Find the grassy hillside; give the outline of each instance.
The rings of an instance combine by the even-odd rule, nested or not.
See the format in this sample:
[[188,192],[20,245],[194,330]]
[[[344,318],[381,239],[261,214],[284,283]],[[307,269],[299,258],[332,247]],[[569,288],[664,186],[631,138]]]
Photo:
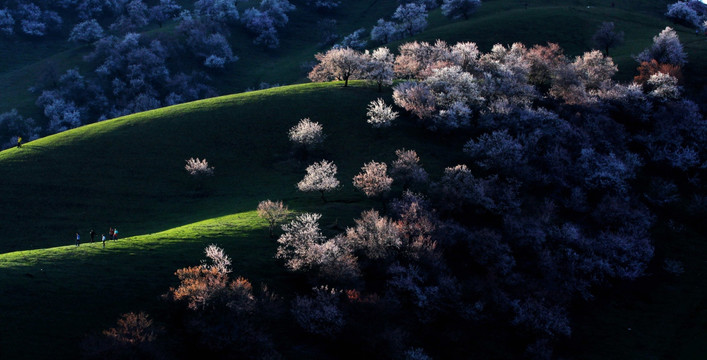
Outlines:
[[[163,305],[158,297],[175,284],[174,270],[197,264],[206,245],[216,243],[232,255],[234,272],[251,279],[254,284],[265,282],[285,297],[307,286],[305,280],[286,272],[273,258],[276,243],[267,238],[266,224],[253,214],[258,201],[267,198],[282,199],[295,210],[323,212],[322,226],[329,237],[348,225],[363,210],[377,205],[353,190],[349,180],[368,160],[391,161],[395,148],[416,148],[430,174],[438,175],[443,167],[457,163],[463,139],[432,137],[404,120],[384,132],[370,128],[364,119],[366,102],[383,95],[389,102],[390,93],[381,94],[357,81],[353,87],[343,88],[340,83],[299,85],[221,97],[147,112],[79,128],[0,153],[2,238],[0,263],[0,354],[4,358],[74,358],[84,335],[110,327],[121,312],[145,311],[158,316]],[[575,332],[565,353],[586,358],[670,356],[678,353],[689,359],[703,350],[704,290],[700,285],[704,264],[698,255],[707,250],[700,234],[685,234],[658,248],[668,256],[684,260],[687,272],[682,277],[668,279],[651,276],[637,283],[622,284],[578,310]],[[328,197],[330,201],[323,205],[316,194],[299,194],[294,187],[307,163],[292,158],[285,131],[301,118],[307,116],[322,123],[328,136],[322,152],[313,158],[328,158],[338,164],[342,189]],[[185,158],[192,156],[206,157],[215,168],[215,177],[204,185],[206,192],[198,192],[183,168]],[[98,243],[73,246],[74,232],[80,230],[86,242],[88,228],[95,227],[100,234],[110,226],[118,226],[122,238],[102,249]],[[13,249],[44,248],[25,252]],[[666,239],[657,232],[656,239]]]
[[[100,232],[114,226],[127,236],[154,232],[234,212],[253,209],[258,201],[267,198],[310,198],[296,193],[294,185],[302,176],[307,164],[292,160],[286,131],[302,118],[308,117],[323,124],[327,137],[323,149],[312,161],[325,157],[338,164],[342,180],[352,178],[363,163],[373,159],[386,161],[394,158],[394,150],[403,147],[411,148],[423,141],[423,134],[415,128],[403,126],[381,132],[370,128],[365,121],[366,104],[380,95],[390,99],[389,94],[379,94],[374,87],[345,88],[330,84],[307,84],[216,98],[156,110],[94,124],[27,143],[20,149],[10,149],[0,153],[0,176],[5,184],[0,189],[3,240],[0,244],[0,252],[47,247],[72,243],[74,232],[79,231],[85,236],[91,227]],[[216,176],[203,183],[209,193],[205,198],[194,191],[196,185],[184,169],[185,160],[191,157],[206,158],[215,169]],[[438,171],[444,165],[435,160],[454,149],[444,146],[444,138],[437,143],[428,143],[420,155],[427,165]],[[343,190],[335,196],[354,196],[348,179]],[[462,138],[456,149],[461,149]]]
[[[90,125],[29,143],[21,148],[0,152],[0,173],[4,186],[0,189],[3,242],[0,258],[0,348],[9,358],[41,358],[55,353],[67,358],[76,353],[82,335],[110,326],[121,312],[159,309],[159,296],[174,284],[173,270],[198,263],[205,245],[216,243],[223,246],[234,259],[234,271],[257,282],[266,281],[286,291],[294,286],[273,259],[275,243],[267,238],[266,224],[253,214],[258,201],[268,198],[283,200],[296,211],[316,211],[325,214],[322,227],[342,229],[364,209],[376,206],[354,190],[350,180],[367,160],[392,161],[395,148],[417,149],[426,168],[434,174],[456,161],[464,139],[431,139],[415,126],[401,122],[389,130],[372,129],[365,121],[366,103],[380,96],[391,97],[361,83],[344,89],[340,83],[299,85],[228,96],[166,108]],[[342,189],[328,196],[329,202],[322,204],[317,194],[301,194],[294,189],[308,163],[292,159],[286,130],[305,116],[322,123],[327,137],[321,153],[312,156],[312,160],[327,158],[338,164]],[[206,193],[197,192],[184,168],[184,160],[192,156],[206,158],[215,169],[215,176],[204,185]],[[109,226],[117,226],[123,239],[102,250],[97,243],[74,246],[74,231],[80,231],[85,242],[90,228],[106,233]],[[48,248],[42,250],[10,252],[30,248]],[[42,347],[29,346],[41,340]]]
[[[366,103],[380,96],[390,103],[390,91],[380,94],[374,88],[355,81],[352,87],[343,88],[340,83],[298,85],[208,99],[106,121],[41,139],[0,154],[0,358],[74,358],[83,335],[111,326],[122,312],[143,310],[158,315],[162,304],[158,296],[175,284],[174,269],[197,264],[206,245],[216,242],[234,259],[234,272],[252,280],[254,286],[263,280],[286,296],[307,285],[300,277],[286,273],[273,258],[276,243],[267,238],[266,224],[255,216],[254,210],[260,199],[282,199],[294,210],[323,212],[322,224],[329,236],[349,224],[362,210],[378,205],[352,189],[351,179],[365,161],[392,161],[395,148],[416,149],[426,169],[435,177],[447,166],[464,161],[459,151],[466,139],[430,135],[404,120],[387,130],[372,129],[365,122]],[[655,238],[662,242],[656,250],[685,262],[686,273],[678,278],[649,277],[634,284],[620,284],[593,302],[578,308],[573,337],[563,352],[579,358],[697,358],[706,351],[707,294],[703,285],[705,242],[701,234],[691,232],[668,237],[658,229]],[[601,21],[615,21],[617,29],[626,31],[626,44],[611,50],[623,80],[631,78],[636,65],[631,56],[650,44],[652,37],[669,24],[677,29],[691,62],[684,71],[693,87],[703,86],[707,77],[707,42],[689,29],[670,24],[662,15],[668,2],[643,0],[611,1],[528,1],[528,10],[520,0],[488,0],[478,14],[465,21],[448,21],[437,9],[430,15],[430,29],[410,40],[476,41],[484,52],[494,44],[558,42],[572,56],[591,48],[591,36]],[[215,76],[218,90],[225,93],[256,86],[259,82],[292,83],[306,81],[301,65],[323,49],[316,44],[316,13],[304,9],[303,1],[292,1],[299,6],[282,35],[280,49],[267,50],[253,46],[249,35],[235,30],[230,41],[240,60]],[[25,116],[38,116],[33,97],[25,90],[36,82],[36,75],[53,67],[58,73],[75,66],[86,66],[80,58],[90,50],[53,40],[54,46],[38,46],[22,40],[0,40],[0,112],[15,107]],[[343,188],[327,197],[331,200],[323,205],[317,195],[298,193],[294,187],[308,163],[323,158],[335,161]],[[364,25],[369,29],[378,17],[389,16],[395,7],[395,0],[342,1],[342,7],[330,16],[339,21],[338,33],[345,35]],[[286,131],[304,116],[323,124],[327,137],[322,151],[305,162],[293,158]],[[123,238],[101,250],[99,243],[73,246],[76,230],[86,242],[92,227],[100,234],[115,225]],[[197,184],[183,168],[188,157],[206,158],[215,169],[215,177]]]
[[121,239],[107,244],[102,250],[100,242],[40,250],[17,252],[0,255],[0,281],[3,285],[0,291],[1,316],[0,339],[0,356],[5,359],[75,358],[79,351],[79,345],[88,332],[97,333],[114,322],[120,313],[132,311],[144,311],[159,315],[162,304],[159,295],[167,292],[169,286],[175,283],[174,271],[178,268],[197,265],[204,247],[212,243],[222,246],[234,260],[234,271],[247,277],[257,286],[262,280],[284,292],[302,282],[283,272],[273,257],[276,243],[267,237],[267,231],[253,211],[222,217],[154,234]]

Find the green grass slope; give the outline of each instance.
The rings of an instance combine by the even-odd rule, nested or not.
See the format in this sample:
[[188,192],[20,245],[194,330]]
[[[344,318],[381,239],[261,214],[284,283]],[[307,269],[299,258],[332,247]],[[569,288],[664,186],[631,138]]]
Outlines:
[[[197,221],[254,208],[257,202],[266,198],[310,198],[296,193],[295,184],[303,175],[307,164],[292,160],[287,130],[306,116],[323,124],[327,137],[321,154],[315,154],[311,162],[325,158],[335,161],[339,167],[344,189],[335,196],[355,196],[349,182],[363,163],[374,159],[380,161],[394,158],[394,149],[426,143],[420,154],[424,162],[438,170],[443,166],[435,160],[456,149],[445,146],[445,139],[430,142],[418,128],[404,125],[382,131],[373,129],[364,121],[367,103],[380,96],[390,99],[390,95],[377,93],[374,87],[361,86],[344,88],[337,84],[306,84],[215,98],[151,111],[94,124],[27,143],[20,149],[12,148],[0,153],[0,197],[3,201],[0,211],[0,252],[49,247],[72,243],[77,230],[86,237],[89,229],[94,228],[99,234],[114,225],[126,236],[155,232]],[[215,176],[203,182],[208,196],[195,192],[196,185],[184,168],[185,160],[191,157],[206,158],[215,169]],[[458,150],[464,143],[459,139]]]
[[[215,98],[142,113],[87,126],[26,144],[23,148],[0,152],[1,243],[0,266],[0,358],[75,358],[83,335],[110,327],[121,312],[144,311],[159,315],[163,305],[158,298],[176,283],[173,272],[178,268],[197,264],[205,245],[219,243],[233,259],[234,272],[258,284],[261,280],[286,297],[307,285],[300,277],[288,273],[273,259],[276,243],[267,238],[266,224],[253,213],[257,202],[266,198],[282,199],[295,210],[323,212],[322,225],[329,237],[350,223],[362,210],[377,205],[353,190],[351,178],[365,161],[392,161],[395,148],[415,148],[429,172],[437,177],[443,168],[463,161],[459,150],[466,139],[431,135],[404,121],[387,130],[373,129],[365,123],[365,104],[381,95],[390,102],[390,92],[379,94],[374,88],[355,81],[352,87],[343,88],[340,83],[298,85]],[[589,359],[614,358],[691,357],[703,351],[705,290],[699,286],[704,269],[704,241],[697,234],[670,239],[659,250],[685,262],[687,273],[676,279],[650,278],[615,295],[607,294],[581,308],[568,354]],[[338,164],[342,189],[328,197],[330,201],[323,205],[316,194],[299,194],[294,187],[308,163],[292,159],[286,130],[305,116],[323,124],[327,138],[322,151],[311,159],[327,158]],[[217,174],[204,185],[206,193],[199,193],[183,168],[185,157],[206,157]],[[80,229],[86,242],[89,226],[100,232],[117,225],[123,239],[109,243],[105,251],[98,243],[73,246],[73,232]],[[629,327],[640,331],[627,334]],[[657,232],[656,239],[666,238]]]
[[261,220],[252,211],[209,220],[159,233],[108,241],[105,249],[98,243],[10,253],[0,255],[0,306],[0,356],[4,359],[75,359],[80,352],[79,345],[87,333],[97,333],[114,323],[119,314],[131,311],[146,311],[153,315],[160,315],[160,294],[164,294],[175,281],[174,272],[177,268],[197,265],[204,247],[213,242],[223,247],[234,260],[234,272],[249,278],[257,286],[262,280],[282,291],[291,288],[298,280],[284,273],[273,257],[276,243],[268,238]]
[[[395,148],[417,149],[427,169],[433,173],[457,162],[464,139],[432,138],[413,125],[401,122],[391,129],[372,129],[365,121],[366,103],[381,96],[390,101],[390,93],[378,93],[375,88],[356,81],[348,89],[337,83],[299,85],[221,97],[152,111],[90,125],[28,143],[21,148],[0,152],[0,196],[3,200],[0,209],[0,285],[0,355],[4,358],[71,358],[77,354],[79,342],[85,333],[109,327],[121,312],[146,310],[153,313],[160,311],[159,296],[175,283],[173,273],[178,268],[197,264],[206,245],[217,242],[234,258],[234,271],[257,282],[264,281],[285,292],[293,287],[292,279],[273,259],[276,243],[267,238],[266,224],[253,214],[258,201],[268,198],[285,200],[296,211],[317,211],[325,214],[322,224],[330,235],[349,224],[363,210],[377,205],[352,189],[351,180],[366,161],[392,161]],[[295,187],[309,162],[323,158],[333,160],[338,166],[342,189],[328,196],[328,202],[323,205],[317,194],[298,193]],[[286,131],[305,116],[323,124],[327,138],[321,151],[306,162],[293,159]],[[186,157],[205,157],[215,169],[215,176],[204,184],[205,193],[195,191],[195,184],[183,168]],[[84,243],[92,226],[100,233],[116,225],[125,239],[110,243],[104,251],[97,243],[74,246],[74,232],[80,230]],[[13,250],[44,248],[30,251]]]

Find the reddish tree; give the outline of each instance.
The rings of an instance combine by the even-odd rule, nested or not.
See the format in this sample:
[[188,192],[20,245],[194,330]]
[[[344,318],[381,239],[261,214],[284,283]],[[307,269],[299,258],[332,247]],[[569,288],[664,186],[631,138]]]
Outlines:
[[634,82],[643,85],[650,79],[651,75],[658,73],[658,72],[670,75],[678,79],[679,84],[683,81],[681,67],[677,65],[667,64],[661,64],[654,59],[649,62],[645,61],[641,63],[637,70],[639,74],[634,77]]

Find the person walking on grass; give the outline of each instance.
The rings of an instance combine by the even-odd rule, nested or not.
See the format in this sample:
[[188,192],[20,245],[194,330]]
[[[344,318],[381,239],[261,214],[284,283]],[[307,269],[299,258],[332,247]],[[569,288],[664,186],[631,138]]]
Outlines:
[[105,248],[106,238],[105,234],[102,234],[102,239],[101,237],[103,248],[104,250]]
[[18,136],[17,141],[17,148],[21,148],[22,144],[22,137]]
[[91,239],[91,243],[95,242],[94,241],[95,235],[96,237],[96,231],[95,233],[94,229],[91,229],[89,234]]
[[116,227],[114,230],[113,236],[113,240],[117,240],[118,238],[118,231]]
[[114,229],[111,227],[109,230],[109,240],[113,240],[114,234]]
[[78,247],[80,243],[80,236],[78,232],[76,234],[76,247]]

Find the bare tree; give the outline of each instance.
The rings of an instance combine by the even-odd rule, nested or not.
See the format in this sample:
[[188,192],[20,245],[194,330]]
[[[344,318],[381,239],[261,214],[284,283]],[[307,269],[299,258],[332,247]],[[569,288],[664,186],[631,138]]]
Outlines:
[[337,167],[334,163],[330,161],[322,160],[321,162],[317,162],[307,167],[305,177],[297,185],[298,189],[305,192],[314,191],[320,191],[322,202],[326,202],[324,195],[325,192],[329,192],[335,190],[340,184],[338,179],[336,179]]
[[274,202],[268,199],[260,202],[257,208],[258,216],[268,221],[269,225],[269,229],[270,237],[274,237],[273,231],[276,224],[286,219],[289,215],[291,213],[287,206],[281,201]]
[[615,26],[613,22],[603,22],[593,36],[593,40],[596,45],[602,49],[603,49],[606,56],[609,56],[609,48],[617,46],[624,42],[624,31],[616,32],[615,30]]

